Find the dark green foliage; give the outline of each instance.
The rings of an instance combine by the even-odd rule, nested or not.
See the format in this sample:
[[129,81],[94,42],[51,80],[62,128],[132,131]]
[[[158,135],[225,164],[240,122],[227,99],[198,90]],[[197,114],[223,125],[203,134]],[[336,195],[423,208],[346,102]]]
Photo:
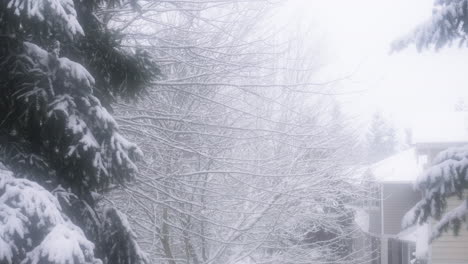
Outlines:
[[[98,98],[107,106],[112,102],[114,95],[119,95],[125,98],[134,98],[143,92],[147,83],[152,79],[159,75],[159,70],[149,54],[141,50],[137,50],[131,53],[121,48],[121,43],[124,36],[110,29],[98,18],[90,15],[105,1],[82,1],[77,9],[77,18],[82,27],[85,32],[85,36],[76,41],[68,41],[63,44],[63,54],[73,60],[85,66],[96,79],[97,93]],[[113,8],[121,4],[120,1],[108,1],[107,6]],[[130,1],[130,4],[135,7],[137,1]]]
[[[140,249],[136,243],[136,238],[134,233],[129,227],[126,217],[114,208],[109,208],[104,213],[104,221],[102,231],[103,232],[101,245],[103,252],[108,252],[108,263],[146,263],[148,262],[145,255],[139,252]],[[138,252],[140,254],[134,254],[134,252]]]
[[[3,122],[1,130],[8,139],[9,144],[15,143],[18,153],[8,157],[19,166],[32,159],[43,161],[46,170],[51,169],[61,177],[52,179],[62,185],[73,188],[76,193],[81,194],[89,190],[102,189],[114,180],[121,181],[130,177],[135,168],[132,161],[137,154],[137,147],[125,141],[121,142],[115,142],[120,136],[117,131],[117,125],[100,103],[91,93],[93,89],[91,76],[84,76],[85,79],[77,79],[70,76],[67,67],[76,66],[65,59],[56,58],[42,50],[43,54],[35,53],[36,46],[32,44],[25,45],[13,39],[7,44],[15,48],[7,53],[0,54],[0,58],[5,58],[0,68],[0,75],[9,77],[1,80],[0,118]],[[116,155],[129,155],[119,165]],[[122,152],[112,144],[119,144],[126,153]]]
[[[123,37],[113,32],[96,17],[95,11],[106,5],[114,7],[125,4],[120,1],[54,0],[35,1],[31,0],[0,1],[0,91],[0,160],[12,170],[17,178],[26,178],[39,184],[56,195],[64,212],[74,223],[82,228],[87,238],[96,244],[95,255],[108,263],[145,263],[128,226],[122,226],[122,219],[106,215],[102,216],[95,211],[96,203],[93,193],[103,191],[113,184],[121,184],[131,179],[136,171],[135,161],[141,154],[139,149],[120,135],[118,127],[108,110],[115,97],[134,98],[143,92],[149,81],[159,73],[155,63],[142,51],[123,50],[120,43]],[[114,234],[119,234],[119,239],[129,239],[125,243],[115,238]],[[120,250],[109,250],[114,247]]]
[[[131,51],[123,49],[121,45],[124,36],[110,29],[95,15],[95,11],[105,6],[112,8],[124,5],[123,1],[113,0],[109,1],[81,0],[75,1],[76,19],[81,27],[77,30],[72,22],[67,28],[66,22],[54,17],[54,12],[46,8],[43,15],[48,18],[43,21],[23,10],[20,16],[14,15],[14,10],[8,7],[9,1],[1,1],[0,6],[0,34],[4,37],[12,37],[18,40],[30,41],[50,51],[54,49],[56,41],[60,42],[60,56],[66,57],[84,66],[96,79],[95,94],[105,106],[109,108],[115,96],[121,96],[125,98],[134,98],[143,93],[148,82],[159,75],[159,70],[156,64],[146,52],[142,50]],[[127,1],[132,7],[137,7],[136,1]],[[33,0],[12,0],[26,3]],[[74,13],[75,9],[69,12]],[[82,28],[83,34],[80,34]]]

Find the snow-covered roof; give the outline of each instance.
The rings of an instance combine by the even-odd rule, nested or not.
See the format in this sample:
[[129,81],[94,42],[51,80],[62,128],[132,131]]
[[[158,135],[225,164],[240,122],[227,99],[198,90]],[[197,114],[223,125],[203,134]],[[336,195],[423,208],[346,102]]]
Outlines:
[[412,144],[431,143],[441,143],[464,142],[468,142],[468,112],[436,112],[434,113],[426,113],[417,117],[417,118],[412,125]]
[[377,181],[382,182],[406,182],[410,183],[415,181],[418,176],[422,171],[422,167],[419,161],[414,148],[412,148],[394,155],[370,166],[370,171]]

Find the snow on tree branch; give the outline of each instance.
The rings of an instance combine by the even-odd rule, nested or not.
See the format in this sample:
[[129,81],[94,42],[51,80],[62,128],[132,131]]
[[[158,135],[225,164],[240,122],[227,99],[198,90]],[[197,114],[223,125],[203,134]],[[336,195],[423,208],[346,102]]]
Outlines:
[[[421,224],[428,221],[430,217],[434,218],[439,221],[433,230],[431,239],[436,238],[451,227],[457,234],[462,222],[466,221],[466,217],[468,213],[468,208],[466,202],[465,192],[467,188],[468,176],[467,172],[468,168],[468,146],[459,148],[450,148],[438,154],[434,160],[434,165],[424,172],[417,180],[415,187],[424,192],[423,199],[414,206],[405,216],[402,223],[403,227],[407,227],[417,223]],[[461,200],[465,200],[457,207],[447,211],[447,199],[457,197]]]
[[21,262],[23,264],[36,264],[45,262],[53,264],[83,263],[84,264],[103,264],[99,259],[94,258],[93,254],[94,244],[86,239],[82,231],[75,226],[73,226],[60,224],[55,226],[39,245],[26,255],[26,259]]
[[439,221],[434,227],[431,235],[431,239],[434,239],[440,236],[444,232],[448,231],[451,227],[457,234],[462,224],[467,219],[468,215],[468,201],[466,198],[460,205],[446,213]]
[[0,262],[13,263],[35,264],[44,262],[57,264],[80,263],[99,264],[100,260],[94,257],[94,244],[86,239],[81,229],[76,226],[62,213],[60,205],[56,198],[50,193],[39,185],[26,179],[18,179],[13,177],[11,172],[0,170]]
[[20,16],[24,15],[26,20],[31,20],[35,19],[38,21],[43,22],[61,27],[64,32],[70,37],[77,35],[84,35],[83,30],[78,22],[75,8],[73,0],[9,0],[7,7],[13,11],[16,16]]
[[460,40],[460,45],[462,45],[466,40],[468,29],[468,19],[467,15],[468,11],[468,0],[457,0],[453,1],[447,0],[440,0],[442,1],[437,1],[434,7],[432,17],[427,21],[416,28],[415,30],[393,43],[393,50],[399,50],[406,47],[410,44],[414,43],[419,50],[432,47],[438,49],[444,46],[449,45],[455,40]]
[[25,42],[24,45],[25,49],[25,53],[33,58],[38,62],[40,67],[51,70],[54,69],[56,70],[53,77],[56,78],[60,77],[67,81],[67,83],[63,83],[64,86],[69,87],[75,89],[85,89],[86,93],[92,92],[95,81],[93,77],[83,66],[78,63],[72,61],[67,58],[57,58],[52,54],[50,54],[45,50],[34,44],[29,42]]
[[[34,72],[42,81],[35,81],[31,86],[31,81],[24,85],[22,89],[11,91],[13,99],[30,107],[31,114],[44,113],[36,123],[44,130],[52,130],[45,133],[51,137],[43,142],[45,148],[55,148],[64,150],[63,155],[58,155],[57,160],[63,160],[63,164],[68,164],[73,160],[83,160],[91,165],[88,169],[82,172],[85,176],[83,180],[90,186],[100,185],[102,187],[114,180],[120,181],[124,178],[130,177],[137,169],[134,163],[135,158],[142,157],[142,153],[136,145],[130,142],[120,135],[116,121],[101,104],[99,100],[92,95],[95,81],[89,72],[81,65],[66,58],[59,58],[34,44],[25,41],[24,51],[28,58],[24,63],[31,69],[27,72]],[[28,125],[28,119],[20,119],[21,125]],[[40,104],[31,103],[40,100]],[[27,118],[31,115],[21,115]],[[65,174],[60,177],[70,177]],[[57,133],[61,135],[52,136]]]

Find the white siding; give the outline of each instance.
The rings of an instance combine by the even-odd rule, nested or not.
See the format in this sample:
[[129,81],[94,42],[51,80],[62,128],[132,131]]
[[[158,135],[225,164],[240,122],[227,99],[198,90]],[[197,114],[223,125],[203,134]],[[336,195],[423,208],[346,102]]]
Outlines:
[[[466,228],[466,225],[462,225],[461,229],[458,236],[454,236],[452,231],[445,233],[431,244],[431,257],[432,261],[431,264],[468,264],[468,232]],[[456,198],[452,198],[448,200],[448,208],[450,209],[455,207],[462,202]]]

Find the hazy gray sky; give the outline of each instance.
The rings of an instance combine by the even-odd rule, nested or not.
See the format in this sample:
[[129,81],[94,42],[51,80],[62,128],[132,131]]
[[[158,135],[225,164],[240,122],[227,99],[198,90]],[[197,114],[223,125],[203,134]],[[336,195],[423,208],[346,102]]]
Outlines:
[[323,39],[328,52],[328,64],[321,72],[319,78],[335,78],[354,72],[351,79],[340,84],[341,89],[347,91],[364,90],[364,92],[350,96],[340,96],[346,102],[347,108],[359,115],[374,112],[377,108],[389,115],[401,126],[410,126],[413,120],[422,113],[437,111],[451,111],[458,98],[467,97],[465,65],[468,60],[468,48],[447,48],[439,52],[427,51],[419,53],[412,47],[399,53],[389,54],[391,41],[409,32],[417,25],[430,17],[432,8],[433,0],[308,0],[296,0],[290,10],[302,20],[309,21],[320,30],[319,36]]

